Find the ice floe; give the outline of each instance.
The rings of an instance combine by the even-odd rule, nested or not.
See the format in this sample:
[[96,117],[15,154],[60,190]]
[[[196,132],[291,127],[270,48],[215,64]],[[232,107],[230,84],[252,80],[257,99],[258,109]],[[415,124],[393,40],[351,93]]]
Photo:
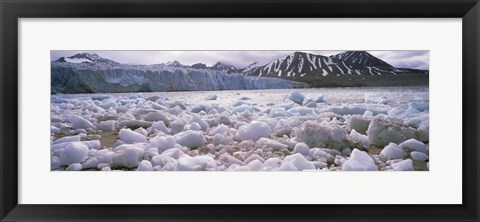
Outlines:
[[237,92],[217,91],[213,94],[192,92],[51,95],[51,157],[50,170],[78,171],[82,170],[115,171],[121,170],[142,171],[306,171],[326,171],[429,170],[429,113],[428,94],[418,93],[415,88],[382,93],[368,88],[362,89],[357,92],[349,89],[267,90],[241,91]]
[[357,149],[354,149],[351,154],[349,159],[342,164],[342,170],[351,171],[374,171],[378,170],[378,168],[375,164],[374,160],[372,158],[368,153],[361,151]]

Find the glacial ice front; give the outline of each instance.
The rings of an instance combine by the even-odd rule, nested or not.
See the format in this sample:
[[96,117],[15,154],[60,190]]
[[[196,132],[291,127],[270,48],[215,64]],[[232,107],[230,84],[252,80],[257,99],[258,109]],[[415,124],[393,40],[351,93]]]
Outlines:
[[[428,170],[429,152],[429,106],[428,87],[386,87],[378,88],[283,89],[138,93],[55,94],[51,96],[51,170],[58,171],[96,170],[101,171],[176,171],[371,171],[395,171]],[[122,82],[121,76],[107,80],[128,87],[138,87],[143,84]],[[92,84],[104,84],[104,79]]]
[[181,91],[232,90],[261,89],[279,89],[302,88],[308,87],[308,84],[271,77],[263,77],[247,76],[240,74],[230,74],[223,70],[199,69],[188,67],[171,66],[162,64],[150,65],[140,65],[101,63],[82,63],[60,62],[51,62],[51,85],[52,93],[95,93],[148,92]]

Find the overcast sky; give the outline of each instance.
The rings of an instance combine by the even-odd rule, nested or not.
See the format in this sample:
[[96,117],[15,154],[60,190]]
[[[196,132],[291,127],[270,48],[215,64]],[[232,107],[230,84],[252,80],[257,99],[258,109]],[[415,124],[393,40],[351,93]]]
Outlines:
[[[96,53],[100,56],[108,59],[122,63],[141,64],[155,64],[164,63],[170,61],[177,61],[186,65],[191,65],[197,63],[203,63],[209,66],[219,62],[236,66],[238,68],[242,68],[254,62],[258,62],[260,66],[295,51],[61,51],[51,50],[51,61],[55,60],[61,57],[68,57],[78,53],[86,52],[91,53]],[[398,68],[404,68],[429,69],[429,51],[423,50],[412,50],[408,51],[367,51],[371,54]],[[327,56],[339,53],[344,51],[305,51],[301,51],[314,54]]]

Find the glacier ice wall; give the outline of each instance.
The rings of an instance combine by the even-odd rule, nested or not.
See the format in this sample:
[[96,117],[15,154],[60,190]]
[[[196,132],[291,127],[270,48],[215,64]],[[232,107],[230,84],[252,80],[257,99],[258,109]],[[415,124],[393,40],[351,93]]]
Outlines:
[[304,83],[296,82],[277,78],[246,76],[239,74],[228,74],[224,71],[178,67],[174,67],[163,65],[144,66],[142,65],[117,65],[79,64],[52,62],[51,67],[51,89],[52,93],[98,93],[102,92],[109,93],[132,92],[182,91],[225,90],[260,89],[301,88],[309,87]]

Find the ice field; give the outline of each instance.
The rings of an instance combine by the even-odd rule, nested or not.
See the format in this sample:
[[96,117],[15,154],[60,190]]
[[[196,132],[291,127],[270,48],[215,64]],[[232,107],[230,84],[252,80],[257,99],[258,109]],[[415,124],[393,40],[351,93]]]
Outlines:
[[51,171],[57,171],[117,171],[266,171],[401,171],[428,170],[429,150],[429,98],[428,87],[348,88],[286,89],[218,91],[136,93],[100,94],[55,94],[51,96]]

